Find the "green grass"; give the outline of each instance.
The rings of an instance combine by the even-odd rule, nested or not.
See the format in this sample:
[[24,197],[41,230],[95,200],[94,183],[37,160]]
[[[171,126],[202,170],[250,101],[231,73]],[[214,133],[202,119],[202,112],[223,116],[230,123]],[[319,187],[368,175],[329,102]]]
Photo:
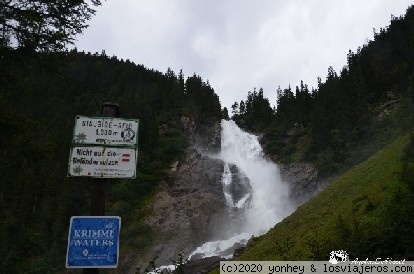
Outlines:
[[[278,224],[266,234],[251,241],[245,251],[237,260],[328,260],[330,251],[342,249],[346,250],[352,258],[398,258],[413,255],[413,229],[413,192],[401,176],[404,151],[409,141],[409,135],[397,139],[391,144],[364,162],[346,172],[332,182],[327,188],[298,209],[291,215]],[[213,273],[219,273],[216,269]]]

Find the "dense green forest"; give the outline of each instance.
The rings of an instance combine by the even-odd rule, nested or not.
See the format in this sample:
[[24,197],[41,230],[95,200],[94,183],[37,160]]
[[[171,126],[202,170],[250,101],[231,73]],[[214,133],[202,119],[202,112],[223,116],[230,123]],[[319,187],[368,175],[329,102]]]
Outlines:
[[246,100],[234,103],[232,107],[233,118],[240,125],[250,130],[265,133],[262,141],[266,152],[280,162],[287,163],[302,161],[314,162],[324,174],[342,171],[361,161],[411,128],[414,123],[414,37],[414,7],[410,6],[404,16],[392,18],[389,26],[378,31],[374,30],[374,40],[369,42],[355,52],[350,51],[347,55],[347,65],[338,73],[330,66],[325,81],[318,77],[318,87],[312,90],[303,82],[293,90],[290,86],[284,89],[278,88],[276,108],[272,109],[269,99],[263,97],[263,90],[249,92]]
[[[182,154],[188,143],[182,132],[180,118],[185,115],[200,124],[207,124],[221,119],[221,109],[219,99],[211,86],[196,75],[185,78],[181,71],[177,76],[171,69],[164,73],[148,69],[140,65],[101,54],[80,53],[75,50],[51,53],[31,52],[3,48],[0,52],[0,119],[2,163],[0,169],[2,176],[0,183],[0,252],[3,256],[0,266],[0,272],[45,272],[64,267],[68,227],[70,216],[89,214],[91,179],[67,178],[67,166],[75,115],[100,116],[102,104],[109,101],[120,104],[121,118],[140,118],[138,173],[135,180],[114,180],[110,185],[108,214],[123,216],[122,238],[130,240],[124,242],[125,248],[143,249],[151,240],[151,229],[140,222],[146,213],[139,211],[151,196],[160,181],[165,180],[170,163]],[[158,130],[163,125],[164,131]]]

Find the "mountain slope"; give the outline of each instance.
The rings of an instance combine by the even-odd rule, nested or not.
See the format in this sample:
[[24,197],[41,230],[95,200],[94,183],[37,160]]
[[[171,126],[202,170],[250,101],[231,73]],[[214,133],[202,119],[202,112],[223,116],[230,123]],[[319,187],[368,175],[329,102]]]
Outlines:
[[412,200],[414,196],[412,185],[414,178],[402,176],[404,166],[412,166],[413,159],[407,157],[408,153],[407,144],[412,148],[414,143],[407,135],[400,138],[364,162],[354,167],[332,182],[325,190],[297,209],[297,211],[270,230],[267,234],[252,240],[242,255],[236,260],[328,260],[330,251],[344,249],[354,258],[407,258],[413,256],[413,233],[412,226],[414,218]]

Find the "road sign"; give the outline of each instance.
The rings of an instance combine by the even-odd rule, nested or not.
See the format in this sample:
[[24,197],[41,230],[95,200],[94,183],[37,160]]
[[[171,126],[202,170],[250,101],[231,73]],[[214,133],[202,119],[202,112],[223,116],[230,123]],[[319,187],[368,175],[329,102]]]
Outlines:
[[137,146],[139,119],[128,119],[109,117],[87,117],[78,115],[75,120],[75,124],[72,141],[73,143],[118,146]]
[[137,148],[121,147],[90,146],[73,146],[71,150],[68,167],[68,176],[73,176],[75,177],[82,176],[98,178],[135,178],[136,174],[136,170]]
[[116,268],[118,263],[119,251],[119,239],[121,222],[121,218],[117,216],[71,216],[66,261],[66,268]]

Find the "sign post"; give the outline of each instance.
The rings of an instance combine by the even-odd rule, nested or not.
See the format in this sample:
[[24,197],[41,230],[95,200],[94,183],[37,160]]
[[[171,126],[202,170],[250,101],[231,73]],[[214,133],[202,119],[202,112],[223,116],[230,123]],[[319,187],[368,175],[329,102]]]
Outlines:
[[[106,209],[106,203],[108,184],[108,179],[94,179],[94,191],[92,195],[91,212],[91,216],[104,216]],[[102,115],[105,117],[119,117],[119,105],[111,103],[104,103],[102,110]]]
[[[109,178],[127,178],[132,179],[136,177],[136,163],[138,155],[137,149],[138,129],[138,120],[119,118],[119,104],[105,103],[102,109],[102,117],[93,117],[77,116],[73,133],[71,150],[68,167],[68,177],[93,177],[93,185],[90,216],[86,217],[71,217],[71,227],[68,242],[67,260],[66,267],[71,268],[84,268],[83,274],[99,274],[98,268],[116,268],[118,258],[120,217],[105,217],[108,186]],[[112,228],[118,228],[117,232]],[[116,257],[114,251],[116,245]]]

